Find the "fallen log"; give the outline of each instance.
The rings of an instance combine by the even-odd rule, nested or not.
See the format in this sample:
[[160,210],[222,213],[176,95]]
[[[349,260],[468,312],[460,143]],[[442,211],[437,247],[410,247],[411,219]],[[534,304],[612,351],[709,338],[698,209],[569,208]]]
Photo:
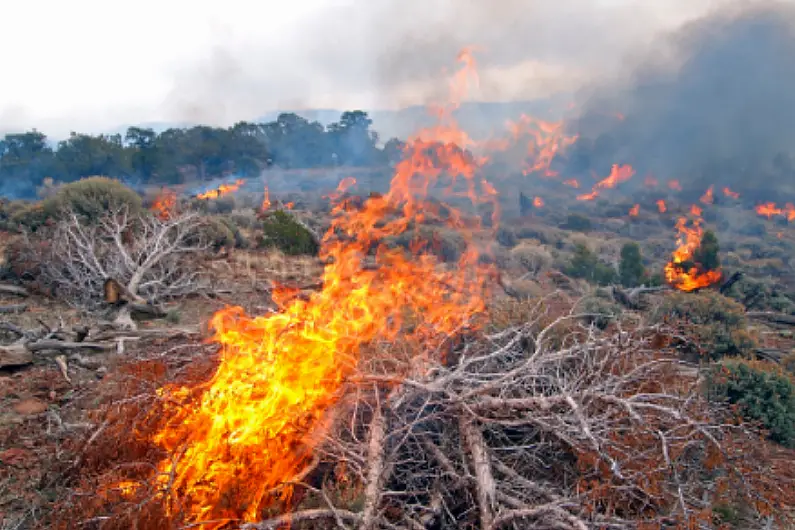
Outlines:
[[733,285],[743,277],[743,272],[737,271],[731,275],[731,277],[722,284],[719,289],[720,294],[725,294],[729,291]]
[[787,352],[778,349],[762,348],[758,348],[753,351],[756,357],[762,360],[768,361],[780,364],[784,357],[786,356]]
[[109,344],[94,342],[75,342],[47,339],[25,344],[25,347],[31,352],[36,353],[49,350],[63,352],[78,350],[86,350],[96,352],[102,352],[116,350],[116,344],[110,343]]
[[0,347],[0,368],[7,367],[22,366],[33,363],[33,357],[32,352],[27,349],[24,343],[20,342],[17,342],[10,345]]
[[640,309],[640,295],[667,291],[671,289],[669,286],[648,287],[642,286],[627,290],[625,290],[617,286],[612,286],[612,295],[615,301],[630,309]]
[[18,286],[6,284],[0,284],[0,294],[7,294],[14,295],[22,297],[29,297],[29,292],[25,288]]
[[746,317],[759,320],[765,320],[765,321],[788,326],[795,326],[795,316],[782,313],[770,312],[746,312]]
[[0,314],[19,313],[23,312],[27,310],[27,304],[11,304],[13,305],[0,306]]

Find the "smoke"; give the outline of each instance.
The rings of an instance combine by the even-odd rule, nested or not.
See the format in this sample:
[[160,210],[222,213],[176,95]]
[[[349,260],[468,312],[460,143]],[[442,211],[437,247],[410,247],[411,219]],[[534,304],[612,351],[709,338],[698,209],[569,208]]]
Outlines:
[[481,82],[473,98],[490,101],[510,101],[543,98],[601,80],[617,71],[627,54],[648,45],[657,32],[674,27],[702,12],[710,0],[668,0],[664,6],[638,0],[569,0],[561,3],[544,0],[427,0],[423,2],[353,0],[319,9],[316,14],[280,29],[278,37],[264,30],[258,35],[242,36],[230,32],[217,34],[217,42],[194,62],[185,63],[175,77],[173,87],[164,107],[171,119],[209,123],[227,123],[240,119],[251,119],[273,109],[296,110],[307,108],[397,108],[445,99],[447,88],[443,71],[456,67],[453,62],[461,48],[472,45],[477,52]]
[[[702,192],[710,184],[726,185],[759,198],[772,196],[782,185],[795,185],[795,7],[789,3],[751,4],[722,9],[684,26],[658,43],[657,53],[648,55],[620,84],[608,84],[588,94],[578,129],[582,139],[569,154],[569,171],[575,173],[593,169],[602,174],[613,163],[632,163],[642,174],[650,172],[661,178],[677,178],[686,186]],[[615,118],[618,112],[624,116],[623,120]]]

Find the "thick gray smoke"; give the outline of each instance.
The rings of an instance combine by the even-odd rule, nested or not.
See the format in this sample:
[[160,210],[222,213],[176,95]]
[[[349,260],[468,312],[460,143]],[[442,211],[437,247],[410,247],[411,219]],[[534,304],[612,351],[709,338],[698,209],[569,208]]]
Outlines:
[[[601,175],[613,163],[629,163],[635,165],[640,175],[650,172],[661,178],[677,178],[686,187],[702,191],[711,184],[727,185],[756,199],[776,199],[783,187],[791,192],[795,186],[795,7],[790,3],[757,3],[749,7],[722,10],[685,26],[662,43],[656,56],[648,57],[623,86],[608,86],[591,96],[579,125],[581,139],[570,154],[568,172],[579,173],[594,169]],[[615,117],[619,113],[624,116],[623,121]]]
[[253,40],[220,38],[214,49],[202,51],[194,64],[184,63],[164,108],[173,119],[224,124],[236,119],[252,119],[271,110],[294,110],[310,108],[359,108],[367,110],[402,107],[446,100],[448,88],[443,71],[456,68],[455,57],[464,46],[475,46],[481,76],[480,90],[470,96],[482,101],[512,101],[544,98],[559,92],[569,92],[619,70],[623,58],[632,51],[649,44],[655,34],[666,31],[699,14],[717,0],[666,0],[665,6],[639,0],[495,0],[488,2],[481,0],[353,0],[332,4],[289,28],[280,28],[279,42],[263,27],[262,35]]

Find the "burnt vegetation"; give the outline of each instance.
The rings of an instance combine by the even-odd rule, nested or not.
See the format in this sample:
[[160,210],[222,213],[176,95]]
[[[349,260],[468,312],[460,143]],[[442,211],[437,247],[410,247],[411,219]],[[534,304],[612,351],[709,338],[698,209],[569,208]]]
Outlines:
[[[795,50],[788,9],[776,7],[711,18],[684,29],[677,70],[647,66],[619,104],[600,92],[593,101],[622,115],[621,120],[585,109],[576,138],[545,159],[533,133],[483,162],[474,153],[445,142],[388,142],[381,147],[365,112],[349,112],[328,128],[288,114],[271,123],[152,131],[132,127],[125,136],[74,136],[52,150],[38,132],[7,136],[0,143],[0,177],[34,200],[4,200],[0,205],[3,252],[0,318],[0,529],[81,528],[101,530],[181,528],[421,530],[474,529],[787,529],[795,524],[795,222],[788,137],[795,119],[775,119],[763,150],[752,149],[727,98],[748,93],[762,111],[795,95],[760,82],[759,57],[772,49]],[[374,167],[396,178],[380,194],[347,178],[334,189],[253,193],[244,187],[270,168]],[[230,175],[243,181],[204,198],[175,189]],[[718,81],[729,87],[692,117],[679,104],[703,102]],[[742,186],[754,166],[771,179],[761,192]],[[793,55],[776,55],[773,65],[794,76]],[[727,135],[718,147],[700,142],[718,128]],[[737,68],[718,76],[715,67],[738,55]],[[220,433],[214,445],[201,436]]]

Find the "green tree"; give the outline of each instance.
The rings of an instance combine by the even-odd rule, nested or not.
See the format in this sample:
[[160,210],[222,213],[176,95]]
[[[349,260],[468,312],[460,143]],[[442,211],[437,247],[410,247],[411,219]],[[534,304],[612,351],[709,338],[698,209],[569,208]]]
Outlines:
[[693,261],[701,266],[704,271],[710,271],[720,269],[719,250],[719,245],[717,237],[712,231],[705,231],[702,237],[700,245],[693,253]]
[[642,257],[640,247],[637,243],[632,242],[624,245],[621,250],[621,258],[619,266],[619,277],[622,285],[626,287],[633,287],[641,284],[646,273],[645,268],[642,262]]
[[597,256],[584,244],[579,243],[575,245],[573,256],[569,265],[564,272],[570,276],[576,278],[581,278],[593,283],[601,285],[608,285],[616,282],[616,272],[614,268],[607,264],[600,262]]

